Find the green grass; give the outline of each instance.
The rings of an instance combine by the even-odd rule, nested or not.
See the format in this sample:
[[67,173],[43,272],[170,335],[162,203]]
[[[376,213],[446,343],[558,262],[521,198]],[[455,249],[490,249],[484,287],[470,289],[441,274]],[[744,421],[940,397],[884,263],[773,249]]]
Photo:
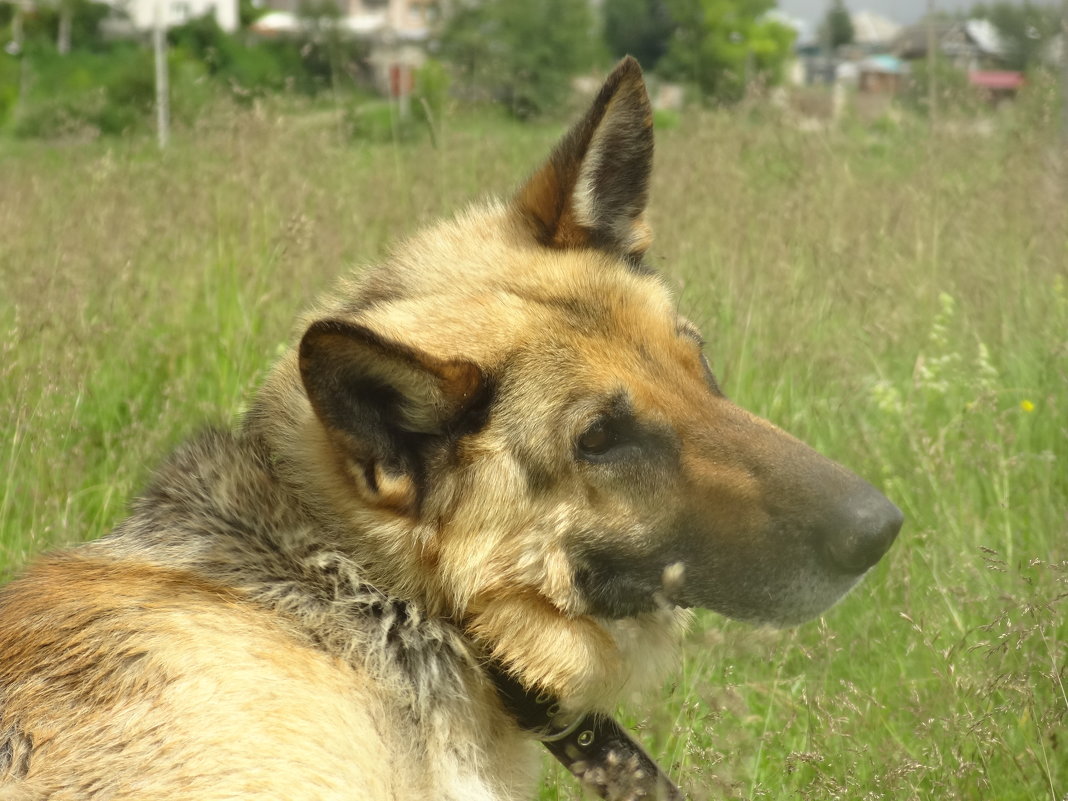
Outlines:
[[[708,115],[684,118],[660,134],[651,217],[657,236],[651,260],[677,286],[682,308],[703,326],[710,358],[728,394],[884,487],[908,516],[900,541],[865,584],[819,621],[788,631],[756,630],[706,614],[689,637],[685,661],[662,697],[630,700],[621,713],[673,775],[699,799],[1063,799],[1068,793],[1068,624],[1068,176],[1058,174],[1043,127],[1009,123],[994,136],[928,135],[920,126],[806,135],[777,122]],[[492,118],[445,118],[437,144],[343,145],[333,123],[315,124],[267,109],[206,119],[161,158],[145,140],[64,146],[0,143],[0,575],[10,574],[38,551],[106,532],[167,449],[203,423],[234,420],[291,331],[294,314],[350,266],[375,261],[395,238],[485,192],[507,194],[544,154],[558,128],[514,126]],[[541,801],[578,798],[572,780],[550,766]]]

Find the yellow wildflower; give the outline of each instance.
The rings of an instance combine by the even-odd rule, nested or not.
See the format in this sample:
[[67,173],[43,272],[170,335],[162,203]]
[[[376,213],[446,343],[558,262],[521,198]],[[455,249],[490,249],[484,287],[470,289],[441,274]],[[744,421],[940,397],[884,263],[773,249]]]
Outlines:
[[1035,408],[1035,404],[1029,400],[1025,399],[1021,400],[1019,405],[1022,411],[1029,413],[1033,412]]

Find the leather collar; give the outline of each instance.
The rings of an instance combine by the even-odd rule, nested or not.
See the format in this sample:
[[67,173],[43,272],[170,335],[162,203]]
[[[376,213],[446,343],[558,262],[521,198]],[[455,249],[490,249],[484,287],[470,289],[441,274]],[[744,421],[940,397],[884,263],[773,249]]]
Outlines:
[[685,796],[632,737],[610,716],[592,713],[562,727],[555,723],[560,704],[551,695],[534,692],[525,687],[498,665],[492,665],[489,671],[504,706],[515,718],[519,726],[541,740],[550,753],[588,788],[607,801],[685,801]]

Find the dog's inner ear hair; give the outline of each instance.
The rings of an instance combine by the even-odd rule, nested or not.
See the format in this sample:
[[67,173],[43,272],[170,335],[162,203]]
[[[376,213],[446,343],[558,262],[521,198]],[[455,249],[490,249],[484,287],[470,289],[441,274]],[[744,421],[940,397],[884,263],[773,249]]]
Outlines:
[[653,113],[638,64],[633,58],[627,57],[614,69],[586,115],[560,141],[545,164],[522,186],[515,199],[515,208],[543,245],[559,248],[593,247],[611,252],[633,265],[642,265],[641,259],[652,237],[644,219],[653,154]]
[[300,373],[311,406],[337,449],[354,464],[371,492],[384,492],[384,487],[406,487],[403,502],[396,499],[391,504],[410,507],[418,502],[426,485],[428,460],[451,446],[458,438],[484,426],[492,397],[490,382],[475,363],[463,360],[443,360],[384,338],[365,327],[340,320],[325,319],[313,323],[305,333],[299,348]]

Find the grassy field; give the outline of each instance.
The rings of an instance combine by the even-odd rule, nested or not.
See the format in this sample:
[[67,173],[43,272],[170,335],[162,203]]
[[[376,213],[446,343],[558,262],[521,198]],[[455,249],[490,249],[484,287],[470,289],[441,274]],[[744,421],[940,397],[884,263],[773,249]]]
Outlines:
[[[920,125],[806,134],[774,121],[709,115],[689,118],[660,133],[651,219],[657,234],[651,261],[676,285],[683,309],[704,327],[710,359],[728,394],[874,481],[904,510],[908,520],[899,542],[866,583],[822,619],[790,631],[755,630],[707,614],[692,631],[680,672],[661,697],[634,699],[620,713],[696,799],[1066,799],[1068,788],[1068,173],[1059,173],[1042,122],[1007,120],[995,135],[927,134]],[[164,452],[203,423],[234,420],[290,332],[294,314],[344,270],[376,260],[394,238],[482,193],[507,193],[542,156],[559,127],[521,127],[490,118],[445,120],[438,141],[395,146],[341,143],[334,127],[264,111],[222,115],[181,136],[163,158],[145,141],[53,146],[0,143],[0,572],[8,576],[37,551],[106,532]],[[549,766],[541,801],[578,798],[571,779]]]

